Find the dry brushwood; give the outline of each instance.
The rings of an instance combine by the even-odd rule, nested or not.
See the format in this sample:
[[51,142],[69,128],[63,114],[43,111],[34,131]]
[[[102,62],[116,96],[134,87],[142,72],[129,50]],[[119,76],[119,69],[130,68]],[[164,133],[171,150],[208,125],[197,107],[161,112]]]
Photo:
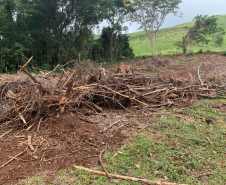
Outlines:
[[[32,82],[30,80],[16,81],[17,82],[7,80],[0,82],[1,107],[0,108],[0,126],[9,125],[14,126],[17,128],[25,128],[30,129],[36,124],[40,125],[40,120],[44,120],[66,112],[76,112],[79,118],[90,123],[94,123],[85,116],[95,113],[101,112],[105,109],[123,109],[132,112],[133,107],[154,111],[171,106],[175,106],[186,107],[191,105],[195,98],[211,98],[224,97],[225,93],[224,87],[219,89],[217,85],[213,83],[204,83],[200,76],[201,71],[203,79],[205,76],[200,66],[198,69],[198,78],[191,81],[181,81],[170,78],[166,78],[162,79],[158,76],[147,76],[140,74],[126,75],[108,74],[102,75],[103,71],[94,69],[89,63],[75,62],[74,68],[69,72],[64,71],[60,77],[56,75],[52,76],[43,74],[38,76],[30,74],[22,65],[21,69],[25,72],[27,80],[31,78]],[[205,77],[205,82],[208,80]]]

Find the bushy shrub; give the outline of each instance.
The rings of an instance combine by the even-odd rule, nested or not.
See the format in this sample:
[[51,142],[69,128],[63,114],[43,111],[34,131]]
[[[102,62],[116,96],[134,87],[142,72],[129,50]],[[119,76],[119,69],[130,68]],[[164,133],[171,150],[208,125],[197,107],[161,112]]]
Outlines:
[[223,35],[216,35],[214,39],[215,44],[219,47],[223,44],[224,40],[224,39]]
[[172,45],[177,46],[175,47],[179,50],[182,50],[183,49],[183,45],[182,41],[177,41]]
[[222,51],[221,55],[224,56],[226,56],[226,51],[224,51],[226,50]]
[[203,54],[203,50],[201,49],[197,52],[201,54],[202,52]]
[[195,54],[193,50],[189,50],[185,55],[186,56],[193,56]]

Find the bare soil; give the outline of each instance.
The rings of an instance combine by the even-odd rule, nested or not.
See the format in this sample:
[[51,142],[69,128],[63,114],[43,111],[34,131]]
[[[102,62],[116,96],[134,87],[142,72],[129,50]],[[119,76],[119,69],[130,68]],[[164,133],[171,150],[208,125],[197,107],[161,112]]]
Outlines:
[[[133,110],[104,110],[104,112],[91,115],[89,119],[100,124],[96,125],[81,121],[73,112],[67,112],[63,115],[51,118],[40,123],[40,125],[35,125],[30,131],[22,130],[13,130],[8,134],[1,137],[1,135],[9,131],[0,127],[0,180],[1,184],[11,184],[38,174],[45,173],[48,177],[50,183],[54,176],[59,170],[67,168],[74,164],[89,167],[99,164],[98,156],[103,149],[108,148],[108,150],[115,150],[124,144],[126,138],[136,135],[147,127],[147,123],[151,123],[154,119],[151,113],[141,110],[137,111],[135,107]],[[182,55],[178,55],[171,57],[159,57],[157,61],[150,58],[143,59],[132,63],[133,70],[140,73],[151,73],[157,76],[173,76],[174,79],[181,79],[192,80],[197,78],[197,67],[201,66],[201,74],[204,80],[209,79],[207,75],[216,67],[221,68],[222,72],[221,77],[217,76],[220,82],[224,82],[226,58],[218,53],[205,53],[194,56],[187,57]],[[31,143],[35,150],[32,150],[28,144],[28,140],[27,135],[32,137]],[[0,79],[7,81],[10,76],[1,74]],[[23,153],[11,161],[9,160],[22,152]],[[112,127],[104,131],[107,128],[114,123]],[[108,70],[115,70],[111,68],[105,68]]]
[[[14,132],[7,137],[1,139],[0,150],[1,150],[0,157],[1,164],[4,162],[8,161],[13,157],[20,153],[25,149],[27,149],[23,154],[7,165],[0,169],[1,174],[0,179],[1,183],[5,184],[9,183],[32,176],[41,172],[46,171],[53,173],[59,170],[67,168],[74,164],[85,166],[96,165],[98,160],[98,156],[101,150],[108,146],[110,150],[114,150],[121,146],[126,136],[116,131],[110,135],[104,133],[100,133],[100,126],[94,125],[81,121],[73,113],[69,113],[57,118],[48,120],[42,123],[38,132],[37,131],[37,127],[31,131],[18,131]],[[27,145],[27,137],[28,135],[32,137],[32,146],[36,149],[33,152]]]

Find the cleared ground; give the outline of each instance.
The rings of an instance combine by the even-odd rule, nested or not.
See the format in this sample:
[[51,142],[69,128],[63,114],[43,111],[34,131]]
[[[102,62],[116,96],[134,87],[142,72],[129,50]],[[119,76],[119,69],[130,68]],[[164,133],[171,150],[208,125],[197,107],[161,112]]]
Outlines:
[[[171,79],[173,84],[181,83],[181,88],[195,81],[199,83],[198,72],[201,80],[205,85],[202,89],[198,89],[197,96],[201,94],[208,96],[204,93],[209,91],[209,98],[198,100],[194,97],[182,98],[177,101],[171,97],[174,104],[167,102],[163,104],[154,103],[142,108],[136,104],[131,107],[113,109],[109,108],[104,109],[102,113],[91,114],[88,119],[100,124],[91,124],[80,120],[73,111],[53,116],[49,113],[49,119],[35,125],[28,131],[26,129],[12,130],[9,134],[3,135],[11,128],[1,127],[0,160],[0,179],[3,184],[140,184],[142,183],[115,179],[109,179],[105,176],[99,176],[76,169],[73,165],[79,165],[102,171],[98,156],[102,150],[107,149],[103,157],[103,161],[109,173],[124,175],[165,182],[189,184],[226,184],[226,126],[225,122],[226,110],[225,96],[211,99],[214,95],[209,85],[217,84],[219,89],[224,93],[226,58],[218,53],[204,53],[187,57],[182,55],[154,58],[146,58],[126,64],[134,73],[143,74],[147,77],[157,77],[162,80]],[[31,136],[31,143],[34,148],[32,152],[28,143],[28,136]],[[129,80],[121,72],[114,75],[122,75],[122,79]],[[105,68],[109,72],[118,71],[114,68]],[[9,76],[3,75],[0,78],[6,81]],[[121,79],[117,85],[124,87]],[[136,81],[143,79],[137,76]],[[2,95],[4,101],[8,99]],[[119,93],[124,93],[123,88]],[[178,92],[174,88],[174,93]],[[188,89],[193,93],[192,89]]]

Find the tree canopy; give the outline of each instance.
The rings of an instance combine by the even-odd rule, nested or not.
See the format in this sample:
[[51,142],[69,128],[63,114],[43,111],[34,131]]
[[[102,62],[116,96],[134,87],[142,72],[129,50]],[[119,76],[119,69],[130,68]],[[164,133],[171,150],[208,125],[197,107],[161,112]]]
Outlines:
[[[58,64],[63,64],[71,60],[77,59],[80,54],[83,59],[99,59],[96,54],[101,55],[101,59],[107,61],[114,60],[132,55],[127,55],[122,52],[116,52],[116,46],[123,47],[128,44],[128,37],[122,34],[121,27],[124,16],[133,11],[130,1],[124,0],[39,0],[0,0],[0,72],[5,72],[7,68],[10,72],[16,72],[21,64],[22,65],[30,56],[34,56],[31,64],[37,67],[49,70]],[[102,36],[101,41],[94,38],[93,28],[103,21],[107,19],[109,28],[103,28],[102,35],[108,30],[108,39],[110,39],[110,43],[107,47]],[[99,48],[104,48],[105,52],[95,50],[95,52],[92,50],[98,45]],[[112,53],[109,55],[105,53]],[[130,50],[132,54],[131,47]]]
[[130,19],[131,21],[136,22],[141,25],[140,29],[144,29],[145,32],[151,43],[152,51],[152,55],[154,56],[155,55],[155,51],[154,50],[157,36],[160,28],[163,24],[167,15],[171,13],[177,16],[179,8],[179,4],[181,3],[181,0],[133,0],[133,5],[136,9],[136,11],[135,12],[131,14]]
[[[183,51],[184,55],[187,51],[187,47],[189,43],[193,42],[197,43],[208,44],[215,35],[224,35],[225,33],[224,29],[217,26],[217,18],[214,16],[209,17],[206,15],[198,15],[192,20],[196,22],[195,23],[188,31],[186,35],[182,38],[182,43],[181,45],[183,49]],[[180,41],[176,43],[180,44],[179,43]]]

